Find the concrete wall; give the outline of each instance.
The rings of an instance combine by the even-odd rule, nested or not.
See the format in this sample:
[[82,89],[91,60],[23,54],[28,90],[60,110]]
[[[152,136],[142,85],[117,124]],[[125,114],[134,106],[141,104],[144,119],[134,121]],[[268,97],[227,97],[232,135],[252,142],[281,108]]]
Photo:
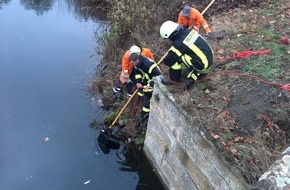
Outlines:
[[216,150],[209,140],[208,141],[198,126],[198,121],[193,119],[192,117],[188,117],[184,110],[175,105],[174,99],[163,85],[158,81],[155,87],[151,103],[151,109],[149,118],[144,146],[144,152],[157,170],[165,185],[171,190],[206,190],[210,189],[219,190],[229,190],[227,189],[238,190],[249,189],[239,172],[235,170],[219,156]]
[[290,188],[290,147],[288,147],[280,156],[275,162],[276,163],[272,164],[268,171],[263,174],[259,179],[257,183],[250,189],[253,190],[263,190],[267,189],[276,190],[289,190]]

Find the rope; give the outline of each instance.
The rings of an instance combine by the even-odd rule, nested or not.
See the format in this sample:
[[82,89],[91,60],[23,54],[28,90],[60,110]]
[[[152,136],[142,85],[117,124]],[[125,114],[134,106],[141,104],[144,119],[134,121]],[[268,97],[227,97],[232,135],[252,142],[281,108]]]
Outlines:
[[244,58],[254,55],[261,55],[270,53],[272,51],[269,49],[265,49],[267,50],[252,51],[235,52],[232,54],[232,57],[235,58]]
[[266,84],[270,85],[274,85],[278,86],[282,89],[288,91],[290,91],[290,83],[288,84],[282,84],[274,82],[270,82],[263,79],[254,75],[247,74],[243,73],[240,73],[235,71],[233,72],[226,72],[220,74],[226,76],[224,75],[228,75],[233,74],[237,76],[243,76],[247,77],[254,78]]
[[272,51],[269,49],[265,49],[267,50],[250,51],[234,52],[230,57],[220,58],[214,61],[217,62],[221,62],[234,59],[238,58],[240,59],[252,56],[253,55],[262,55],[270,53]]

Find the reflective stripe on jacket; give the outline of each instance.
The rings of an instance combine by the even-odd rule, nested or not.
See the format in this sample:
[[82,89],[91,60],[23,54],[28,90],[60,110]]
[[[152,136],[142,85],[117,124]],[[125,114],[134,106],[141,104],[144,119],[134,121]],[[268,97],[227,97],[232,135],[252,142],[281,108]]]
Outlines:
[[[144,86],[151,82],[154,78],[155,77],[161,74],[161,72],[157,64],[152,60],[146,57],[142,56],[139,57],[139,62],[138,67],[134,66],[135,71],[135,75],[136,83],[140,83]],[[148,89],[147,90],[147,91],[151,91],[153,90],[152,87]]]
[[[213,52],[211,48],[203,38],[194,30],[192,30],[185,28],[186,29],[181,29],[173,38],[173,43],[168,54],[164,60],[164,62],[166,65],[171,67],[172,69],[176,70],[180,69],[178,67],[178,63],[182,62],[185,66],[189,67],[193,66],[194,67],[202,72],[204,72],[212,65],[213,59]],[[174,66],[177,67],[176,69],[174,69]]]

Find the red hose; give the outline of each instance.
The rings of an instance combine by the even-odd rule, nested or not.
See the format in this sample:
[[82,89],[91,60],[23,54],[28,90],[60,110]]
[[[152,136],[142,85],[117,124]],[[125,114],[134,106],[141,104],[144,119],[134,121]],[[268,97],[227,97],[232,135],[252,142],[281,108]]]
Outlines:
[[259,77],[253,75],[247,74],[237,72],[233,71],[235,72],[222,73],[222,75],[228,75],[233,74],[239,76],[244,76],[257,79],[266,84],[279,86],[282,89],[288,91],[290,91],[290,83],[288,84],[283,84],[272,82],[266,81]]

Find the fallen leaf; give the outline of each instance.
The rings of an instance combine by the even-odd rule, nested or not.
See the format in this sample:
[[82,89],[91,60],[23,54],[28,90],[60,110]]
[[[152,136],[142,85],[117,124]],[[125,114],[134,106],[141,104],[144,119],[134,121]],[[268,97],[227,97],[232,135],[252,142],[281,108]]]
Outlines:
[[235,149],[231,149],[231,153],[236,154],[239,152]]
[[217,54],[224,54],[225,53],[224,49],[219,49],[217,52]]
[[225,142],[223,141],[220,143],[224,146],[228,146],[229,145]]
[[211,93],[210,92],[210,90],[206,89],[205,92],[207,94]]
[[198,108],[202,108],[202,104],[198,104],[197,106]]
[[219,138],[219,134],[218,136],[217,134],[213,136],[214,139],[218,139]]
[[246,143],[252,144],[254,141],[253,139],[247,138],[245,140]]
[[237,136],[239,137],[235,137],[234,141],[237,142],[243,139],[243,137]]

